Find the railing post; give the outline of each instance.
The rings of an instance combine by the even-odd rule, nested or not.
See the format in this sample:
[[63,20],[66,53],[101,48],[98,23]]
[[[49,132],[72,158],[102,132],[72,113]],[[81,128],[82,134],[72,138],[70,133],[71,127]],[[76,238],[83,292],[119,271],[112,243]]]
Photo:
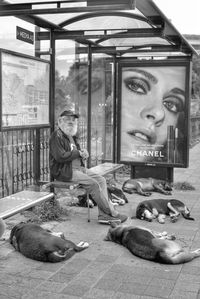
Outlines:
[[34,185],[35,183],[36,185],[40,178],[40,129],[36,129],[34,133],[34,146],[33,163],[33,167],[34,181]]

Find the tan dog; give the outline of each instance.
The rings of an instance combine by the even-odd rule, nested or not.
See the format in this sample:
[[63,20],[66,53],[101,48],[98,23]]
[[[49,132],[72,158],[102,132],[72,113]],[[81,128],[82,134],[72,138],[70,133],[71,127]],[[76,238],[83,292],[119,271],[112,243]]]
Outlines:
[[105,239],[107,241],[112,241],[122,245],[129,249],[131,253],[141,258],[161,263],[170,264],[177,264],[189,262],[195,258],[200,256],[200,248],[196,250],[192,251],[187,251],[183,248],[178,243],[174,241],[175,237],[173,235],[169,235],[165,232],[161,233],[158,233],[142,227],[138,227],[118,225],[113,223]]
[[166,181],[152,178],[139,178],[135,179],[130,179],[124,182],[122,188],[122,189],[124,192],[132,194],[132,193],[136,192],[141,195],[148,196],[149,196],[153,193],[150,192],[153,191],[159,192],[166,195],[171,195],[172,188],[170,183]]

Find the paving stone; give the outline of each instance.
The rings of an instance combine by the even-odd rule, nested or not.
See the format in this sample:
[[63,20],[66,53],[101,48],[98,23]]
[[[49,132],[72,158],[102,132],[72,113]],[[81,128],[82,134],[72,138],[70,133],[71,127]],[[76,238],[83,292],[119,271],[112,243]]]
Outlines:
[[88,287],[92,287],[96,284],[100,277],[99,276],[97,273],[94,274],[90,272],[89,271],[86,275],[82,273],[79,275],[77,275],[73,281],[73,282],[77,284],[86,285]]
[[55,282],[51,281],[46,281],[44,282],[38,286],[37,287],[36,289],[39,291],[43,291],[52,292],[59,293],[66,287],[67,283],[66,284],[64,283]]
[[166,287],[164,287],[160,285],[155,286],[153,285],[149,285],[146,289],[144,293],[145,295],[162,298],[168,298],[172,291],[172,288]]
[[160,286],[168,288],[173,289],[174,285],[175,285],[175,281],[174,280],[162,279],[158,278],[154,278],[150,281],[150,285],[153,286],[158,286],[156,287]]
[[30,270],[26,275],[26,277],[28,277],[40,279],[48,279],[52,274],[51,272],[35,269],[31,270],[33,271]]
[[82,297],[85,299],[107,299],[116,298],[115,296],[115,292],[113,291],[105,290],[94,288],[92,288],[92,289],[85,293],[86,294]]
[[83,258],[79,258],[79,257],[75,259],[74,259],[63,265],[64,266],[60,268],[60,272],[67,273],[65,274],[70,273],[77,273],[75,274],[79,273],[84,270],[86,266],[87,267],[91,262],[90,260]]
[[7,296],[7,299],[13,298],[17,299],[21,299],[21,298],[24,294],[28,294],[30,292],[30,288],[25,288],[25,287],[13,284],[13,285],[4,284],[0,283],[0,299],[1,297],[5,297]]
[[106,290],[117,291],[122,283],[123,282],[118,279],[113,279],[107,280],[109,279],[103,279],[103,278],[98,281],[98,283],[93,287],[100,289]]
[[[182,290],[188,292],[198,292],[198,291],[200,287],[200,281],[197,283],[192,283],[191,281],[185,282],[187,281],[179,281],[177,282],[176,283],[174,289],[175,290]],[[198,279],[200,278],[198,277],[197,277]]]
[[22,296],[20,299],[81,299],[81,297],[73,296],[74,295],[69,296],[71,295],[60,294],[49,292],[47,292],[43,291],[38,293],[37,291],[33,292],[31,294]]
[[[116,299],[139,299],[142,297],[139,295],[130,294],[126,293],[116,292],[114,296],[114,297],[111,298]],[[152,299],[152,297],[150,298]]]
[[85,293],[89,291],[90,288],[88,286],[79,284],[80,283],[73,283],[75,282],[68,284],[68,286],[63,289],[62,292],[64,294],[76,296],[80,296],[80,297],[84,296]]
[[[199,266],[194,266],[189,264],[185,264],[182,269],[181,273],[184,274],[184,273],[194,275],[200,276],[200,264],[199,262]],[[195,259],[194,261],[196,262],[197,260]]]
[[187,292],[184,290],[178,289],[174,289],[176,290],[173,290],[169,297],[169,299],[199,299],[197,293],[195,292]]
[[67,283],[71,281],[77,274],[75,273],[64,273],[60,271],[57,272],[51,276],[50,276],[48,280],[51,281],[62,283]]
[[147,287],[148,286],[143,283],[133,283],[131,284],[130,282],[126,282],[122,284],[121,284],[119,288],[118,287],[117,291],[123,293],[128,293],[136,295],[140,295],[144,294],[144,292]]
[[41,271],[41,270],[44,271],[52,272],[53,273],[57,271],[63,267],[64,263],[65,262],[61,262],[59,263],[42,263],[38,264],[37,269]]
[[102,254],[101,254],[97,256],[96,261],[97,262],[112,263],[118,258],[115,256],[108,255]]

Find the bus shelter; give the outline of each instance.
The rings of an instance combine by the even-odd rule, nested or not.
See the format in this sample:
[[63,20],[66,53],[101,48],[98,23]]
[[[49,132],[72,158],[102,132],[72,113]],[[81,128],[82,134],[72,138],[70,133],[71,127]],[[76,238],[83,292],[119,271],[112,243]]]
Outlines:
[[[64,109],[71,109],[79,113],[79,135],[81,146],[87,148],[90,154],[88,167],[107,161],[122,163],[131,167],[131,176],[161,175],[173,181],[173,167],[188,167],[189,145],[189,129],[192,57],[198,53],[178,31],[152,0],[91,0],[37,1],[3,0],[0,4],[0,22],[15,20],[13,41],[9,45],[0,43],[0,59],[1,82],[0,86],[1,102],[1,196],[19,191],[28,185],[49,178],[48,145],[49,136],[57,125],[57,118]],[[6,34],[6,27],[1,26],[0,35]],[[25,50],[21,50],[21,44],[26,44]]]

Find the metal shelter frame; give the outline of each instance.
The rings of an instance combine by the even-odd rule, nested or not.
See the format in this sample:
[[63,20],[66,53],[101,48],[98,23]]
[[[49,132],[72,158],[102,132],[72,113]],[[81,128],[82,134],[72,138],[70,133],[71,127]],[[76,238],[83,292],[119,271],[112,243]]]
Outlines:
[[[40,29],[35,31],[35,41],[39,42],[45,40],[50,40],[50,48],[48,52],[41,51],[39,47],[35,49],[35,56],[39,57],[46,54],[50,55],[51,66],[50,119],[53,130],[54,118],[54,102],[55,88],[54,84],[55,78],[55,41],[59,40],[72,39],[83,46],[78,48],[79,53],[88,53],[88,83],[89,87],[88,98],[88,129],[91,125],[91,95],[90,84],[91,86],[92,56],[93,53],[105,53],[113,58],[115,68],[118,60],[129,57],[138,57],[145,54],[153,57],[155,55],[167,56],[179,59],[180,57],[187,60],[191,60],[193,55],[199,55],[185,38],[178,31],[152,0],[87,0],[35,1],[21,2],[17,0],[8,1],[2,0],[0,4],[0,17],[9,16],[14,16],[35,25]],[[117,24],[111,28],[102,28],[100,23],[98,29],[89,28],[68,29],[71,25],[76,24],[80,21],[102,18],[100,17],[110,17],[127,18],[131,20],[136,20],[145,24],[144,28],[127,28],[126,25],[122,28]],[[114,132],[113,137],[113,161],[115,162],[116,156],[115,152],[116,142],[116,119],[115,117],[113,127]],[[91,136],[89,128],[87,141],[89,152]],[[55,16],[63,16],[62,22],[55,21]],[[133,40],[141,40],[141,43],[134,44]],[[116,110],[116,103],[114,103],[114,113]],[[122,41],[127,41],[124,47]],[[116,77],[114,82],[116,85]],[[110,45],[107,44],[111,41]]]

